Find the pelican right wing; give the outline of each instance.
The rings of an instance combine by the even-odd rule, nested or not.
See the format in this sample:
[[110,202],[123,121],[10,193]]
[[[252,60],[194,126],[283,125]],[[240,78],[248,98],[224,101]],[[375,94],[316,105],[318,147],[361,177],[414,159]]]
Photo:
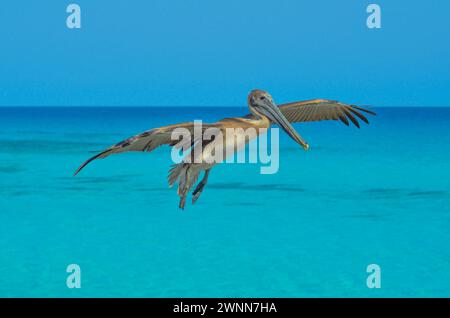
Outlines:
[[[104,158],[110,155],[115,154],[133,151],[149,152],[162,145],[167,144],[174,147],[176,145],[182,147],[178,144],[178,140],[172,140],[172,132],[178,128],[186,128],[194,136],[194,122],[187,122],[189,123],[184,123],[166,126],[149,130],[120,142],[108,148],[102,152],[92,157],[83,163],[76,171],[73,175],[77,175],[87,164],[96,159]],[[202,123],[202,131],[205,131],[207,128],[216,126],[213,124],[206,124]]]
[[311,100],[282,104],[278,107],[289,122],[303,122],[327,120],[339,120],[348,126],[350,120],[355,126],[360,127],[359,123],[355,116],[366,123],[369,123],[367,119],[362,112],[364,112],[372,115],[376,115],[374,112],[358,106],[345,104],[337,101],[322,99]]

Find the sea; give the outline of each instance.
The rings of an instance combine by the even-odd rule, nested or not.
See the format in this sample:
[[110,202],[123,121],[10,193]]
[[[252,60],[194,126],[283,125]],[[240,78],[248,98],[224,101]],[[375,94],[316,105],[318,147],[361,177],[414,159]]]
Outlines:
[[[450,297],[450,108],[418,107],[375,107],[378,116],[369,116],[370,124],[357,129],[335,121],[294,124],[297,131],[311,146],[307,152],[280,130],[279,171],[274,174],[260,174],[261,163],[221,164],[212,168],[207,185],[198,201],[192,206],[189,196],[185,210],[179,210],[176,189],[167,187],[167,174],[172,163],[170,147],[163,146],[150,153],[126,153],[94,161],[74,178],[73,173],[84,160],[115,143],[154,127],[199,119],[210,123],[225,117],[236,117],[249,113],[246,108],[227,107],[0,107],[0,297]],[[70,264],[78,265],[80,288],[69,288]],[[371,285],[371,264],[377,264],[378,289]]]

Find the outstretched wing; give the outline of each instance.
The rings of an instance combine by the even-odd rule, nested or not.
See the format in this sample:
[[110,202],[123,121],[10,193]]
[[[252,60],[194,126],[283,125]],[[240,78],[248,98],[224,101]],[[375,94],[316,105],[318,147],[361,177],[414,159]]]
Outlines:
[[353,105],[344,104],[337,101],[322,99],[314,99],[305,101],[295,102],[279,105],[279,108],[285,117],[291,122],[303,122],[327,120],[339,120],[348,126],[350,120],[355,126],[360,127],[359,123],[357,119],[358,118],[368,124],[369,123],[367,119],[363,114],[364,113],[376,115],[374,112],[364,108]]
[[[149,152],[162,145],[167,144],[171,146],[175,146],[180,148],[185,146],[184,144],[179,142],[179,140],[173,140],[172,133],[177,128],[186,128],[193,137],[195,124],[192,122],[188,123],[184,123],[166,126],[149,130],[120,142],[108,148],[102,152],[92,157],[83,163],[76,171],[73,175],[76,175],[88,164],[95,159],[104,158],[112,154],[115,154],[133,151]],[[203,133],[207,128],[215,126],[215,124],[204,124],[202,123],[200,127]],[[196,141],[192,137],[190,146]]]

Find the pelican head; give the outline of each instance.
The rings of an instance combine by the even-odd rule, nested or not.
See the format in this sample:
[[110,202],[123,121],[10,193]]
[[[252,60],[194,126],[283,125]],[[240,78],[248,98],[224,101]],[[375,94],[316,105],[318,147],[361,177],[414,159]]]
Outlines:
[[262,90],[256,89],[250,92],[248,96],[248,105],[251,112],[255,115],[259,117],[263,116],[267,118],[281,127],[286,133],[306,150],[308,150],[309,146],[297,132],[294,128],[281,112],[278,107],[273,100],[270,94]]

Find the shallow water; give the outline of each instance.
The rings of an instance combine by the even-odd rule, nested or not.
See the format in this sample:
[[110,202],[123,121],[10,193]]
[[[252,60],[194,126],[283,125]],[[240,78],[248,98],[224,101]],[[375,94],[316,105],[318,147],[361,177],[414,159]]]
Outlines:
[[[169,147],[162,147],[151,153],[125,154],[94,162],[74,178],[72,174],[79,164],[94,153],[122,139],[156,126],[202,118],[206,122],[247,113],[246,109],[232,108],[0,108],[0,296],[63,297],[107,296],[194,297],[291,297],[306,296],[315,297],[450,296],[450,112],[450,108],[379,108],[370,125],[359,129],[346,127],[338,122],[297,124],[296,128],[311,145],[311,151],[305,152],[286,136],[282,135],[279,173],[271,175],[261,175],[257,164],[224,164],[213,168],[206,189],[196,204],[179,211],[176,190],[167,188],[166,175],[171,163]],[[380,264],[382,274],[382,289],[368,289],[366,285],[366,266],[372,263]],[[66,266],[72,263],[80,264],[82,272],[82,289],[66,288]]]

